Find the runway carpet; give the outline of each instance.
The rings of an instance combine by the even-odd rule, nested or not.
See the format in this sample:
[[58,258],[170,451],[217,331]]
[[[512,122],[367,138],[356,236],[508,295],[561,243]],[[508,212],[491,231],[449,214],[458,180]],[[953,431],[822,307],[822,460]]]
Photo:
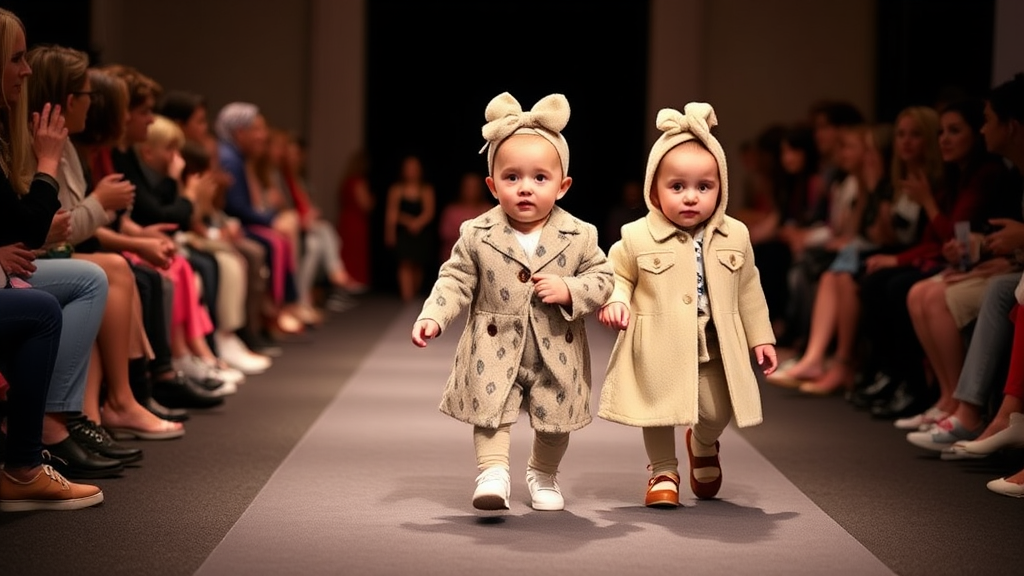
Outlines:
[[[599,421],[573,435],[559,478],[568,504],[563,512],[533,512],[523,478],[531,434],[525,417],[513,429],[513,509],[501,516],[481,515],[470,506],[475,474],[470,427],[440,414],[436,408],[458,336],[454,330],[424,350],[415,349],[407,337],[417,308],[385,298],[367,298],[357,308],[332,317],[309,344],[292,344],[268,374],[255,377],[222,409],[194,416],[183,441],[144,444],[147,460],[120,479],[101,481],[108,500],[100,507],[74,513],[0,514],[0,574],[638,574],[671,571],[730,574],[940,574],[1016,572],[1022,566],[1020,502],[987,493],[983,482],[1021,464],[1018,457],[968,464],[940,462],[909,446],[888,423],[872,421],[837,398],[808,400],[771,387],[764,389],[766,424],[742,431],[728,430],[721,443],[725,482],[718,501],[697,501],[684,490],[684,507],[672,511],[644,509],[645,459],[639,430]],[[598,379],[614,335],[596,324],[589,328]]]

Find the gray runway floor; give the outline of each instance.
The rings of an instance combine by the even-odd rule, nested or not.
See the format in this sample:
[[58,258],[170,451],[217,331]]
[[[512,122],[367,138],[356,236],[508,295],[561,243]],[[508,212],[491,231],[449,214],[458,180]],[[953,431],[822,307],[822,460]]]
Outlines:
[[[424,350],[414,348],[408,335],[418,307],[405,308],[380,340],[199,569],[201,575],[242,574],[654,574],[674,571],[726,574],[893,574],[889,569],[791,483],[733,429],[722,438],[724,484],[718,501],[698,501],[684,489],[684,507],[671,511],[647,509],[641,505],[646,482],[645,459],[639,430],[598,420],[573,436],[559,476],[567,504],[563,512],[533,512],[523,477],[532,434],[525,417],[512,429],[513,507],[505,516],[481,516],[469,505],[476,473],[470,427],[440,414],[436,408],[459,335],[453,330]],[[595,323],[589,328],[596,378],[599,382],[615,335]]]

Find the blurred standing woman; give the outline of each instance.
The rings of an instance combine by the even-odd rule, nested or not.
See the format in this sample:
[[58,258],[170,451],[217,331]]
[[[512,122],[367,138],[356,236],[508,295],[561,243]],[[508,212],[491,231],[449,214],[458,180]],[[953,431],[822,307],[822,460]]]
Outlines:
[[431,254],[431,247],[424,229],[433,221],[435,214],[435,196],[433,186],[423,181],[422,166],[419,159],[414,156],[407,156],[403,162],[399,181],[392,185],[388,193],[385,220],[385,245],[394,249],[398,263],[397,275],[400,294],[404,301],[411,301],[418,293],[422,285],[424,266]]
[[350,159],[339,190],[339,205],[338,232],[341,239],[341,258],[353,280],[365,286],[370,283],[369,258],[369,218],[375,204],[375,199],[370,190],[367,176],[368,164],[366,153],[358,150]]

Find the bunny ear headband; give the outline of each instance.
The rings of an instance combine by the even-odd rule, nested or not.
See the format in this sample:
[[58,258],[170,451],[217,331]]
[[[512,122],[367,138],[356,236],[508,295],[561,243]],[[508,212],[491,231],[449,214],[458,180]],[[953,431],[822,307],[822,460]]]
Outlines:
[[518,101],[506,91],[492,99],[485,110],[485,117],[488,122],[482,127],[482,135],[487,142],[479,153],[487,151],[488,171],[492,173],[495,152],[501,142],[514,134],[534,134],[543,137],[554,146],[559,156],[564,178],[568,175],[569,152],[567,143],[561,132],[567,124],[570,114],[569,104],[564,95],[556,94],[548,95],[537,102],[530,111],[524,112]]
[[696,140],[702,143],[715,158],[718,163],[722,197],[723,200],[727,198],[728,185],[725,153],[719,141],[709,131],[719,123],[711,104],[699,102],[691,102],[684,107],[684,112],[669,108],[661,109],[656,118],[656,127],[663,132],[652,148],[648,160],[645,183],[645,196],[650,208],[650,195],[653,184],[653,177],[664,155],[677,145],[690,140]]

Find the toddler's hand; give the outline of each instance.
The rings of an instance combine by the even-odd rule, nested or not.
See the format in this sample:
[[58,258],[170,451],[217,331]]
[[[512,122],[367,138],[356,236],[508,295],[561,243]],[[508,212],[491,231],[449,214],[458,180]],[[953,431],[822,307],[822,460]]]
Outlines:
[[567,285],[559,276],[551,274],[537,274],[532,277],[534,284],[534,292],[540,297],[544,303],[551,304],[559,304],[564,306],[568,306],[572,304],[572,299]]
[[627,306],[621,302],[613,302],[601,308],[599,312],[598,317],[601,323],[613,329],[624,330],[629,326],[629,310]]
[[764,374],[767,376],[772,374],[776,369],[778,365],[776,351],[773,345],[766,344],[754,347],[755,357],[759,366],[761,366]]
[[428,319],[415,322],[412,332],[412,342],[417,346],[422,348],[427,346],[427,340],[434,338],[440,333],[440,327],[436,321]]

